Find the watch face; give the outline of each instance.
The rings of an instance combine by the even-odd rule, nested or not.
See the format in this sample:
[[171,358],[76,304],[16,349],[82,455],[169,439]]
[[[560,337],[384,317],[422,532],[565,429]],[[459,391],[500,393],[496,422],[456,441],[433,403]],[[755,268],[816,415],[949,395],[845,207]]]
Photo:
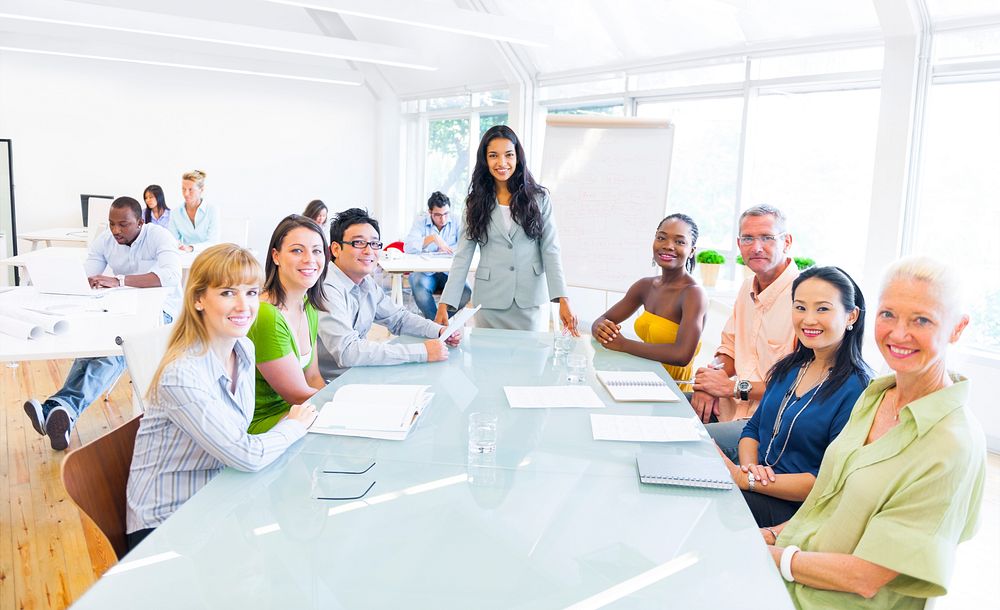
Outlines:
[[741,380],[738,384],[737,389],[742,392],[745,392],[751,390],[751,385],[749,381],[745,380]]

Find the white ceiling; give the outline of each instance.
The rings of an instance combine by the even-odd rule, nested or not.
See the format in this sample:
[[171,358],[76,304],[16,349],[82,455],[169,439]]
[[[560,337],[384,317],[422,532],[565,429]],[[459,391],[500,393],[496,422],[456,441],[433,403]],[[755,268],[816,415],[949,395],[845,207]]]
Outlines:
[[[38,52],[77,55],[104,59],[260,73],[285,77],[372,84],[374,91],[388,91],[399,97],[492,87],[515,81],[504,55],[515,55],[531,76],[549,76],[752,47],[756,45],[870,36],[880,31],[872,0],[551,0],[0,0],[0,52]],[[976,19],[1000,15],[998,0],[926,0],[932,16],[941,20]],[[490,37],[521,37],[544,45],[492,41]]]

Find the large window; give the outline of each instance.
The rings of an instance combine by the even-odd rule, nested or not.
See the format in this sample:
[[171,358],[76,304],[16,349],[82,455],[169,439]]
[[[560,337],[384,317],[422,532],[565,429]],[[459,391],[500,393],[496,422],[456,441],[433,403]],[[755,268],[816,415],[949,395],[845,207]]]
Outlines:
[[789,229],[794,238],[793,255],[814,258],[818,264],[839,266],[853,274],[861,274],[865,257],[879,107],[879,90],[870,89],[806,93],[762,94],[752,102],[749,124],[743,200],[743,208],[760,203],[772,204],[783,210],[789,218]]
[[922,159],[912,251],[948,261],[961,272],[968,294],[972,320],[963,340],[980,347],[1000,352],[1000,206],[1000,145],[1000,82],[988,82],[933,85],[930,90],[924,123]]
[[669,212],[682,212],[692,217],[699,226],[699,247],[727,251],[735,250],[735,220],[737,212],[737,183],[739,168],[740,135],[742,128],[743,98],[737,98],[640,103],[636,115],[646,118],[667,118],[674,125],[674,138],[669,181],[667,208]]
[[469,173],[469,119],[443,119],[429,121],[428,128],[427,154],[425,164],[424,190],[429,193],[440,190],[455,202],[459,193],[467,189]]

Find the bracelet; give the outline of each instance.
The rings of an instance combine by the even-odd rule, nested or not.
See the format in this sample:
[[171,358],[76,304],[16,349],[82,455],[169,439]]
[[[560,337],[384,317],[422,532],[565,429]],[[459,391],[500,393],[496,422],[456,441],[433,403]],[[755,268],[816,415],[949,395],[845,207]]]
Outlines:
[[765,527],[761,529],[763,529],[767,531],[771,534],[775,541],[771,544],[776,544],[776,541],[778,536],[774,530],[770,527]]
[[791,564],[793,556],[800,551],[800,548],[794,545],[789,546],[784,548],[780,560],[779,569],[782,577],[788,582],[795,582],[791,569]]
[[747,471],[747,481],[748,491],[755,492],[756,482],[756,478],[753,472]]

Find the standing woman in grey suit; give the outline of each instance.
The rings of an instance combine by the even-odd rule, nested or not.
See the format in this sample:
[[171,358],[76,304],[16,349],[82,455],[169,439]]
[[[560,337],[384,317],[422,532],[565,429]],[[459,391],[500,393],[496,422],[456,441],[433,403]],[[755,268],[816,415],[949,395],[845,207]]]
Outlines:
[[448,325],[448,309],[458,306],[476,247],[480,248],[480,260],[475,276],[473,303],[482,307],[476,318],[479,327],[528,330],[545,330],[549,299],[560,303],[560,318],[564,327],[575,336],[579,336],[576,317],[570,309],[562,267],[557,233],[547,190],[535,182],[527,166],[522,145],[514,132],[508,126],[498,125],[489,129],[483,136],[478,149],[465,210],[465,234],[459,242],[435,319],[440,324]]

